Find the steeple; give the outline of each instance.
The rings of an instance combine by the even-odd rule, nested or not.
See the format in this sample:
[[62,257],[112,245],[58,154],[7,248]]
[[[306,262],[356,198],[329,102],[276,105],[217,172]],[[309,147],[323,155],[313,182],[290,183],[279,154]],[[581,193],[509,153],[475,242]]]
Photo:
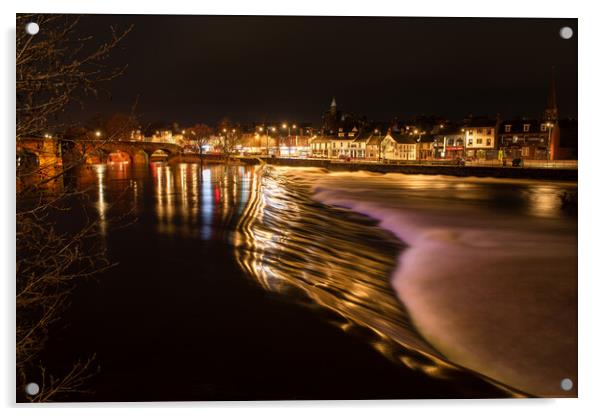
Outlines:
[[555,74],[554,67],[552,67],[552,75],[549,88],[547,106],[544,115],[545,119],[549,121],[557,121],[558,117],[558,111],[556,99],[556,91]]
[[330,114],[334,117],[336,116],[337,112],[337,107],[335,98],[333,97],[332,101],[330,105]]

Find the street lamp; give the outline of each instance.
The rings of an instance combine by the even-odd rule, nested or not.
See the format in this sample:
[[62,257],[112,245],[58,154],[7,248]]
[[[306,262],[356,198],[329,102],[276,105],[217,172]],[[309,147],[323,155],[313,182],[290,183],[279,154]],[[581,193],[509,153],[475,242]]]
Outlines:
[[550,145],[551,137],[551,133],[554,126],[554,124],[550,122],[549,121],[546,125],[548,132],[548,139],[546,149],[546,155],[548,162],[550,159],[550,155],[551,149]]
[[378,161],[381,162],[382,160],[382,148],[380,138],[381,137],[379,129],[375,129],[373,133],[378,134]]
[[[265,128],[266,132],[266,156],[269,157],[269,133],[270,131],[274,132],[275,131],[275,127],[271,126],[273,127],[267,127]],[[265,129],[264,128],[260,126],[259,129],[260,133],[261,132]]]
[[[293,124],[292,127],[295,131],[295,146],[297,153],[297,155],[299,155],[298,150],[298,138],[297,125],[295,124]],[[289,157],[290,155],[290,145],[289,147]],[[289,131],[289,135],[290,137],[290,133]]]
[[[282,129],[286,130],[287,128],[288,130],[287,140],[290,140],[290,136],[291,126],[286,123],[282,123]],[[278,143],[277,141],[278,147],[278,156],[280,156],[280,138],[278,138]],[[290,152],[290,146],[289,148],[289,154]]]
[[101,133],[98,129],[96,132],[95,130],[95,135],[96,137],[100,137],[101,135]]

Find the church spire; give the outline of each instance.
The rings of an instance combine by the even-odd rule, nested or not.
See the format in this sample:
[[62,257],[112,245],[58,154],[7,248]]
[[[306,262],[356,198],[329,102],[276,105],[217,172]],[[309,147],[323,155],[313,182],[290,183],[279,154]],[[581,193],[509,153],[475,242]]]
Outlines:
[[333,95],[332,101],[330,105],[330,109],[331,113],[336,114],[337,110],[337,106],[336,101],[334,96]]
[[550,121],[556,121],[558,118],[558,111],[556,99],[556,89],[555,74],[555,70],[552,66],[552,75],[549,88],[547,105],[545,112],[545,118]]

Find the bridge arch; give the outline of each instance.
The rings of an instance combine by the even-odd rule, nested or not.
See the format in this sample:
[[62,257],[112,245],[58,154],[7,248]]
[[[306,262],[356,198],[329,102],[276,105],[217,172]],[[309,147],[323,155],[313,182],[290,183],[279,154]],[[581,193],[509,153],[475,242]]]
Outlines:
[[88,151],[84,153],[85,163],[92,164],[98,164],[107,163],[110,153],[102,149],[98,148],[94,149]]
[[107,156],[107,163],[128,163],[132,164],[134,160],[133,155],[129,152],[125,150],[121,149],[112,149]]
[[169,159],[172,155],[173,152],[170,149],[166,148],[156,148],[151,151],[149,156],[149,160],[153,158],[157,159],[158,158],[165,159]]
[[133,149],[132,152],[132,162],[135,164],[139,165],[148,164],[150,160],[151,154],[145,149]]

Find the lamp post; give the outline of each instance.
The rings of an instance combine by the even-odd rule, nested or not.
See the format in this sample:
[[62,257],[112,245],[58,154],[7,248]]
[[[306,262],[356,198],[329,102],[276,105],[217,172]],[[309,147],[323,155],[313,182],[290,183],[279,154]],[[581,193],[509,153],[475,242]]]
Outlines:
[[380,131],[379,129],[375,129],[373,133],[378,134],[378,161],[381,162],[382,156],[382,149],[380,139]]
[[[267,155],[268,154],[269,154],[268,144],[269,142],[269,135],[268,138],[266,141],[266,157]],[[258,128],[259,132],[263,132],[264,128],[261,126]],[[267,132],[266,133],[267,135]]]
[[[266,132],[266,157],[269,157],[269,133],[270,129],[273,133],[275,131],[275,127],[271,126],[273,127],[266,126],[265,128]],[[262,125],[259,129],[260,132],[263,132],[264,128]]]
[[417,160],[420,162],[421,158],[421,154],[420,145],[422,135],[426,132],[423,131],[420,131],[416,129],[412,132],[410,132],[410,135],[418,135],[418,139],[416,141]]
[[[292,127],[294,131],[295,129],[295,148],[298,153],[298,132],[296,124],[293,124]],[[290,154],[290,144],[289,146],[289,156]],[[289,132],[289,137],[290,135],[290,130]],[[289,139],[290,141],[290,136]]]
[[[289,125],[286,123],[282,123],[282,126],[281,126],[283,130],[287,130],[288,128],[288,134],[287,138],[290,138],[290,133],[291,129]],[[280,156],[280,137],[279,135],[278,142],[278,156]]]
[[550,161],[551,143],[551,133],[554,126],[554,124],[550,122],[549,121],[546,125],[548,132],[548,139],[546,147],[546,153],[547,161]]

